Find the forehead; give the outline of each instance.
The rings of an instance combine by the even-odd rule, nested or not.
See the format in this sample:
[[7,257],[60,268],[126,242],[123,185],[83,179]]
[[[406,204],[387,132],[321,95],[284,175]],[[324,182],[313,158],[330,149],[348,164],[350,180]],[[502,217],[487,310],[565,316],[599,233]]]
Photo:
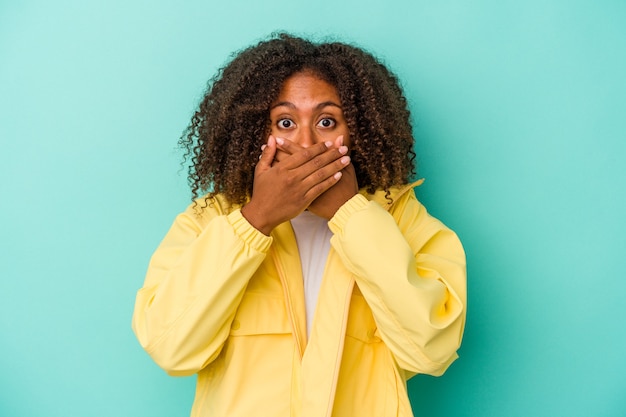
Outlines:
[[332,101],[339,105],[340,101],[337,89],[332,85],[313,73],[309,72],[300,72],[291,76],[284,81],[276,101],[276,103],[285,102],[295,103],[298,102],[311,102]]

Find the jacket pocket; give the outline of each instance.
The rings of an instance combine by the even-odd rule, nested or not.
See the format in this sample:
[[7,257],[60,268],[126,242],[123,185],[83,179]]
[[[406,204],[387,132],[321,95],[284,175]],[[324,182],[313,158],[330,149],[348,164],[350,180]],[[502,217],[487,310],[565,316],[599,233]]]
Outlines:
[[360,291],[355,291],[352,295],[348,321],[346,331],[346,335],[365,343],[374,343],[381,342],[376,324],[373,317],[371,310],[365,299],[360,293]]
[[230,333],[217,360],[198,377],[197,402],[202,398],[202,403],[195,407],[193,416],[252,416],[257,415],[284,416],[289,414],[289,405],[285,401],[290,395],[294,346],[290,325],[282,296],[274,293],[245,292],[231,325]]

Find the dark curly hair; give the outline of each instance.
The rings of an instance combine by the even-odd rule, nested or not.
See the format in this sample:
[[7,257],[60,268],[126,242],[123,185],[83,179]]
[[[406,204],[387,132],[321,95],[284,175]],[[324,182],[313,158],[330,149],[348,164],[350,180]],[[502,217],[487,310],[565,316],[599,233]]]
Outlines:
[[280,33],[240,52],[211,79],[203,99],[178,144],[186,150],[185,160],[191,160],[188,179],[194,199],[208,191],[207,200],[217,194],[222,194],[232,204],[243,204],[252,193],[255,165],[270,131],[270,105],[277,98],[285,80],[294,74],[305,70],[313,73],[337,89],[351,140],[351,157],[359,186],[373,194],[378,188],[388,192],[391,186],[406,184],[414,174],[414,142],[407,103],[396,77],[372,55],[359,48],[339,42],[316,43],[286,34]]

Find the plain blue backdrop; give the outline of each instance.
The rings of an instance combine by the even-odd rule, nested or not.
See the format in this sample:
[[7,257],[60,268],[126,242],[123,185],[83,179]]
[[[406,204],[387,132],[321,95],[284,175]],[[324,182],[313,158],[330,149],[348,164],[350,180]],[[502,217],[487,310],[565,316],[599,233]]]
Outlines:
[[140,348],[130,328],[135,292],[141,286],[148,259],[177,213],[185,209],[190,197],[176,144],[210,78],[232,53],[278,29],[319,39],[330,37],[353,42],[375,53],[401,77],[413,113],[420,173],[427,181],[416,192],[432,213],[458,232],[468,252],[470,301],[466,333],[459,359],[442,378],[418,376],[409,382],[411,401],[418,416],[601,416],[626,416],[626,328],[624,310],[626,255],[626,168],[626,3],[622,1],[326,1],[315,2],[189,1],[88,1],[0,0],[0,416],[91,416],[188,416],[195,379],[167,377]]

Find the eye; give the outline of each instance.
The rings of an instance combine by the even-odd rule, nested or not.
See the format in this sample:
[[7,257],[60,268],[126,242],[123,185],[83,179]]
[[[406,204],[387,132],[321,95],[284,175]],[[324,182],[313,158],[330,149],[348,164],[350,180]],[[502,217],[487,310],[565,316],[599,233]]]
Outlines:
[[279,119],[277,123],[278,127],[284,129],[289,129],[294,127],[296,125],[295,124],[292,120],[288,119]]
[[318,126],[324,128],[331,128],[335,126],[336,125],[336,121],[334,119],[330,118],[323,118],[318,122]]

